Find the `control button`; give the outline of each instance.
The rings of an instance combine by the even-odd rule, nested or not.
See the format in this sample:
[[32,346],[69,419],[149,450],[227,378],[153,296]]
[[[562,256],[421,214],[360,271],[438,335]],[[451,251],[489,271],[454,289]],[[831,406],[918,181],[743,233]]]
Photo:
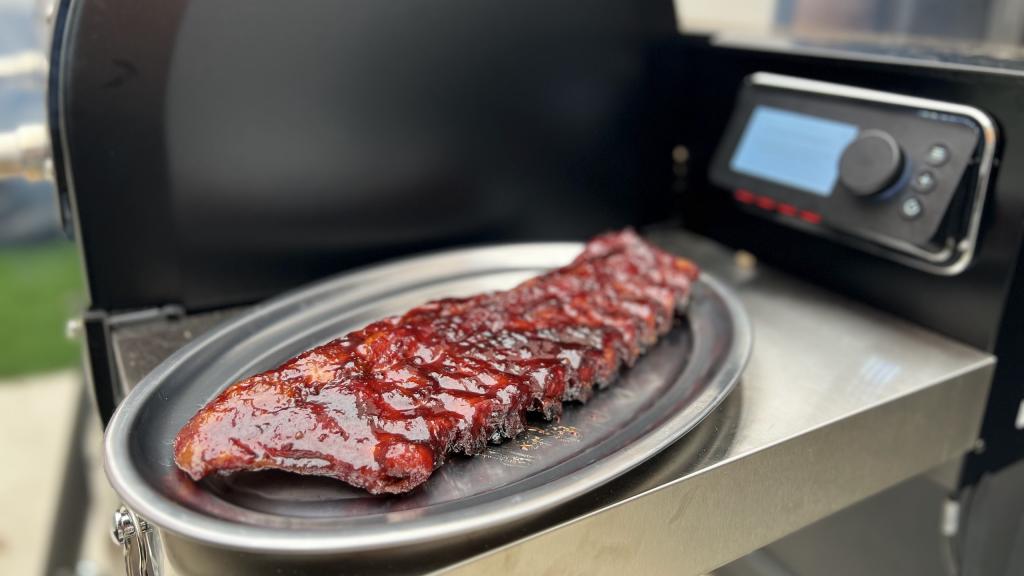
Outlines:
[[907,198],[902,202],[900,210],[902,217],[910,220],[918,218],[922,214],[924,209],[922,204],[917,197],[912,196]]
[[930,191],[935,187],[936,181],[932,173],[924,170],[916,175],[913,181],[913,186],[915,190],[925,193]]
[[880,193],[893,184],[903,170],[903,154],[896,140],[886,132],[874,129],[862,131],[855,140],[848,145],[841,156],[839,168],[839,179],[846,190],[857,196],[869,196]]
[[926,161],[933,166],[940,166],[946,163],[950,156],[948,148],[940,144],[934,144],[928,150],[926,156]]

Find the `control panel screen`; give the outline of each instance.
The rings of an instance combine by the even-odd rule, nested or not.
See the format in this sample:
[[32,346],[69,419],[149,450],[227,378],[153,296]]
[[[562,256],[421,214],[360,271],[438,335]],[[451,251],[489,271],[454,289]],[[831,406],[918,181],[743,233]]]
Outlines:
[[844,150],[858,135],[860,129],[855,125],[794,112],[760,104],[754,108],[730,162],[730,167],[733,171],[820,196],[830,196],[838,176],[840,158]]

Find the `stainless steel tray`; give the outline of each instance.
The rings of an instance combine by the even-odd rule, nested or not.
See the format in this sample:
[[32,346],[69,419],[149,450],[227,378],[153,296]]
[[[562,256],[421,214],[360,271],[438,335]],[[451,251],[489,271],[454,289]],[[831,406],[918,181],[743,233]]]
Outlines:
[[295,354],[376,319],[405,310],[433,298],[507,288],[528,277],[568,262],[582,247],[574,243],[544,243],[463,249],[407,259],[328,279],[266,303],[179,350],[148,375],[118,408],[105,434],[105,465],[108,477],[123,501],[173,542],[182,539],[207,551],[309,560],[321,557],[335,561],[350,557],[362,563],[385,552],[412,551],[510,527],[595,488],[633,468],[677,440],[707,415],[734,387],[750,353],[750,324],[737,298],[707,273],[695,287],[687,317],[612,387],[599,393],[587,406],[570,405],[559,423],[537,422],[523,435],[472,458],[456,457],[439,469],[428,483],[406,496],[376,497],[336,481],[268,472],[241,474],[194,483],[173,466],[170,446],[176,432],[196,410],[229,384],[249,374],[276,366]]

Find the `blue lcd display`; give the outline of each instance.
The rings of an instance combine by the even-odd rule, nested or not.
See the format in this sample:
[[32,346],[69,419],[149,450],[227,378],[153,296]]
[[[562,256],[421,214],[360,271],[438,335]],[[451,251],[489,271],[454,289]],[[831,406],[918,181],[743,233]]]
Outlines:
[[826,197],[831,194],[837,178],[840,158],[844,149],[858,134],[859,128],[854,125],[762,105],[754,109],[730,163],[730,168],[735,172],[759,178],[803,191]]

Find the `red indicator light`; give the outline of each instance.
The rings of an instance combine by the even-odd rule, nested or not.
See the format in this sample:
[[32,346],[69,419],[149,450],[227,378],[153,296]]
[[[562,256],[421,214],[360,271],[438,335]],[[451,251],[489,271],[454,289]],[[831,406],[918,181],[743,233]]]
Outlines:
[[755,202],[756,196],[748,190],[743,189],[739,189],[734,192],[734,196],[736,200],[742,203],[747,204],[751,204]]
[[799,215],[800,218],[805,221],[812,224],[820,224],[822,219],[821,215],[817,213],[808,211],[801,211]]
[[781,203],[777,206],[777,211],[781,214],[790,217],[797,217],[799,210],[794,206],[789,204]]
[[770,198],[761,196],[756,199],[756,205],[760,208],[766,210],[773,210],[776,205],[776,201]]

